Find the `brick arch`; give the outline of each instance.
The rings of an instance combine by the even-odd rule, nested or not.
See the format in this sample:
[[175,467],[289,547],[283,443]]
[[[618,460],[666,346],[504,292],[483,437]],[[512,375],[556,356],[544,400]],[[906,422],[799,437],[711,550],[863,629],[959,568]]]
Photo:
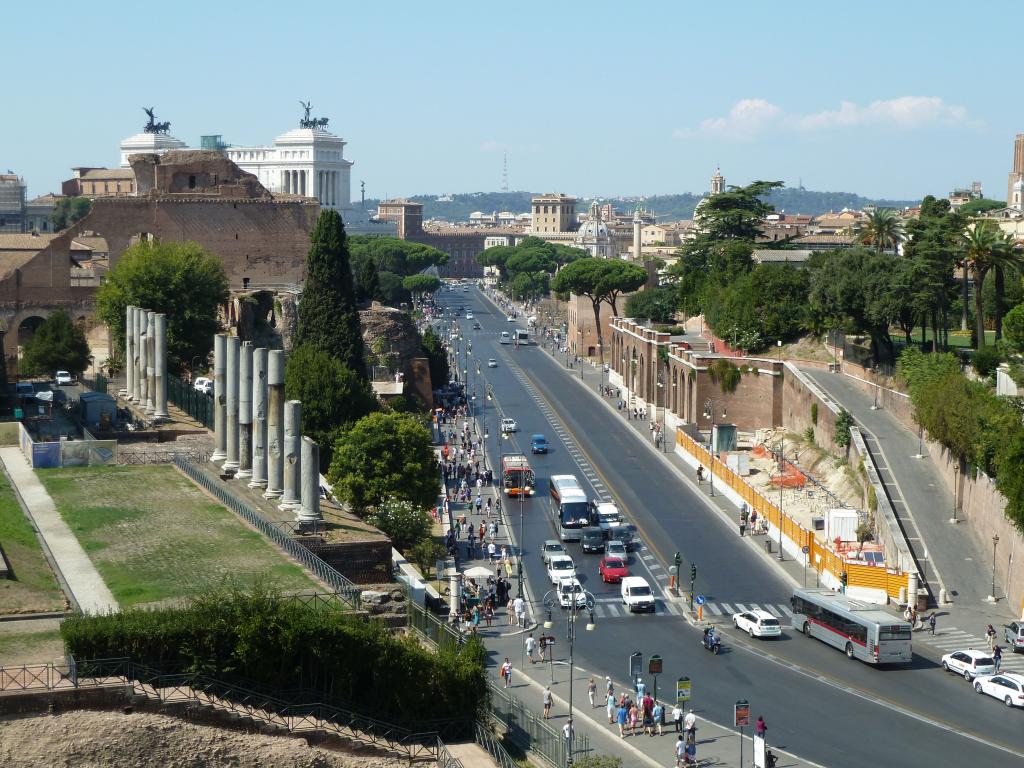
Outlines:
[[18,358],[22,326],[25,321],[37,317],[41,323],[54,312],[56,308],[36,307],[31,307],[12,313],[5,313],[3,319],[6,329],[3,342],[4,346],[4,353],[9,362],[16,362]]

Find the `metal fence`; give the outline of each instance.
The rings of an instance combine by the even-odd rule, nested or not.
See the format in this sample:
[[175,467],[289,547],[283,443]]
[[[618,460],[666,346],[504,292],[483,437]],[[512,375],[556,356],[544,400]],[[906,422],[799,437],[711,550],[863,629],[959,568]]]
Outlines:
[[[523,702],[502,687],[489,680],[490,694],[490,704],[493,717],[500,722],[506,730],[506,738],[525,751],[532,751],[544,758],[547,763],[558,768],[568,764],[568,744],[561,734],[550,727],[541,717],[529,710]],[[590,753],[589,736],[577,733],[574,739],[574,761],[577,755]]]
[[209,461],[210,453],[199,449],[179,449],[172,450],[139,450],[135,451],[119,449],[116,463],[124,465],[167,464],[174,463],[176,458],[182,458],[186,461],[194,463],[204,463]]
[[406,596],[407,614],[410,626],[417,631],[426,639],[437,647],[444,647],[449,648],[456,647],[462,643],[463,639],[458,631],[432,614],[426,609],[410,599],[411,594],[407,584],[406,586]]
[[212,429],[214,425],[214,398],[194,389],[192,385],[178,377],[167,374],[167,394],[168,400],[208,428]]
[[77,663],[69,657],[64,664],[25,665],[17,667],[0,667],[0,692],[15,693],[122,687],[130,696],[143,696],[161,703],[186,703],[233,713],[252,722],[275,726],[292,734],[315,733],[333,735],[374,748],[395,753],[412,760],[431,759],[448,768],[461,768],[461,763],[448,752],[437,730],[413,730],[363,715],[347,708],[325,703],[298,703],[193,672],[169,673],[124,659],[87,660]]
[[483,723],[477,722],[475,729],[476,741],[491,757],[499,768],[519,768],[517,761],[511,757],[492,728]]
[[238,497],[221,482],[210,478],[202,472],[192,463],[180,456],[174,456],[173,463],[193,480],[211,493],[225,506],[232,510],[279,546],[286,552],[339,594],[354,608],[359,608],[361,591],[356,585],[330,565],[267,520],[245,501]]

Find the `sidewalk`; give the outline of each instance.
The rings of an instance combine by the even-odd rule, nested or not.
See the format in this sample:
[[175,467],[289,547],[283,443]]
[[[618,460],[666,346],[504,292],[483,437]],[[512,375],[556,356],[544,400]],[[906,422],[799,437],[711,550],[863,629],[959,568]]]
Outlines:
[[[620,756],[626,766],[674,766],[674,749],[677,737],[669,715],[675,691],[663,691],[667,695],[659,695],[659,700],[666,706],[666,724],[661,735],[651,737],[640,734],[620,738],[617,725],[609,724],[605,704],[606,672],[574,666],[572,680],[573,715],[576,737],[588,735],[592,753]],[[523,638],[519,636],[488,637],[487,646],[499,658],[508,656],[514,664],[510,694],[520,699],[530,709],[540,713],[544,687],[550,684],[554,698],[550,723],[552,728],[560,732],[568,717],[569,679],[566,647],[556,646],[555,663],[523,662]],[[739,731],[719,726],[700,717],[696,706],[697,722],[697,758],[703,765],[741,766]],[[818,765],[790,755],[771,745],[771,722],[769,729],[768,745],[778,759],[777,768],[798,768]],[[744,730],[742,766],[751,766],[753,759],[752,725]],[[613,683],[616,696],[627,690],[635,700],[634,688],[613,677]],[[588,683],[592,676],[597,684],[594,707],[588,701]]]
[[79,608],[85,613],[99,613],[116,612],[120,607],[77,539],[59,514],[53,501],[17,446],[0,448],[0,458],[5,466],[12,483],[29,514],[30,519],[38,530],[58,569]]

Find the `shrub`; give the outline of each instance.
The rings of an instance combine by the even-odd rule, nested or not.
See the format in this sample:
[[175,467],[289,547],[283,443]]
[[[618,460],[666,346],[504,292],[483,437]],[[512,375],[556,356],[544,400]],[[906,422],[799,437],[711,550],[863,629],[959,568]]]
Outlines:
[[834,439],[836,444],[844,448],[848,447],[851,442],[851,427],[855,424],[852,415],[844,409],[840,413],[836,421]]
[[719,385],[723,393],[730,394],[735,392],[741,379],[741,372],[739,368],[727,359],[719,358],[713,361],[708,367],[708,371],[712,381]]
[[381,530],[389,537],[396,548],[403,551],[408,547],[429,537],[432,522],[432,518],[429,512],[412,504],[411,502],[400,500],[390,497],[377,506],[373,512],[366,518],[367,522]]
[[328,609],[312,607],[257,587],[251,591],[221,590],[201,596],[186,608],[131,609],[114,614],[75,616],[62,623],[61,632],[67,651],[80,661],[83,675],[88,673],[86,660],[126,657],[161,670],[198,673],[275,694],[299,688],[313,692],[319,699],[336,699],[386,720],[410,726],[420,720],[477,718],[486,705],[484,647],[473,638],[459,649],[428,650],[414,639],[394,637],[382,624]]
[[810,416],[812,424],[816,425],[818,418],[818,402],[812,402],[810,409]]
[[988,378],[994,374],[998,366],[1003,361],[1003,356],[997,347],[993,346],[982,346],[973,353],[971,362],[974,369],[982,378]]

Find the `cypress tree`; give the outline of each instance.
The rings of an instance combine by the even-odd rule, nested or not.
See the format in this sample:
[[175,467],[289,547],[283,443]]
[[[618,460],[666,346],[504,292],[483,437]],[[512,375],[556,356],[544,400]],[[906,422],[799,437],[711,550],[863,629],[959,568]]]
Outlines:
[[343,222],[338,212],[331,210],[322,210],[313,231],[307,261],[306,282],[298,305],[295,347],[306,343],[323,351],[347,365],[364,381],[367,377],[360,321],[354,296],[353,281]]

